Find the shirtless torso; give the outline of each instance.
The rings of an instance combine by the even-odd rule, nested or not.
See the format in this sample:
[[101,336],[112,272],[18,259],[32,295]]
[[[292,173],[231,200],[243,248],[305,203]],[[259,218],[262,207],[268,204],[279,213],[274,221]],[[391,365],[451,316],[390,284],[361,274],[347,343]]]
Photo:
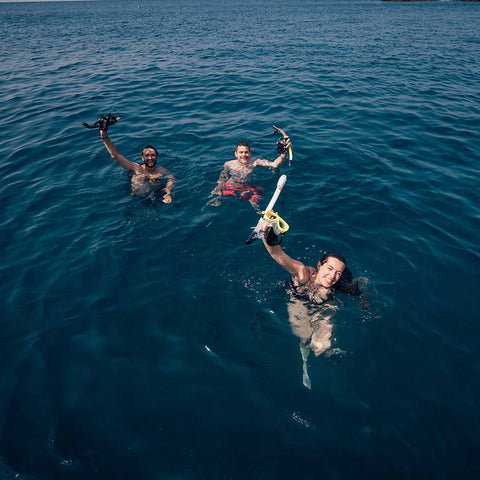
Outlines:
[[143,149],[142,154],[143,165],[127,160],[112,143],[106,132],[101,130],[101,137],[107,149],[111,156],[119,165],[133,173],[131,182],[132,186],[132,195],[147,195],[153,192],[158,192],[163,194],[162,203],[172,203],[171,190],[175,181],[175,177],[166,169],[156,165],[158,157],[158,153],[155,148],[149,145]]
[[165,189],[170,173],[167,169],[160,167],[155,167],[155,172],[143,171],[133,174],[131,181],[132,191],[132,195],[145,195],[160,190]]

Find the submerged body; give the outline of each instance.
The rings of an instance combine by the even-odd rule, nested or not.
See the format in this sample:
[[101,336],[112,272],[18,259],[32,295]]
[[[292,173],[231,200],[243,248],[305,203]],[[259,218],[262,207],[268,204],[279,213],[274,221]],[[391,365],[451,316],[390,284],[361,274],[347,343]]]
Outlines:
[[292,289],[290,301],[287,307],[290,325],[293,333],[300,339],[300,350],[303,362],[303,385],[310,389],[311,384],[307,369],[307,360],[311,351],[318,356],[330,349],[333,326],[331,320],[336,310],[335,304],[330,301],[335,291],[341,291],[355,295],[359,294],[358,283],[352,280],[350,271],[346,267],[346,260],[339,254],[334,252],[326,253],[317,264],[317,268],[305,265],[301,262],[288,256],[279,245],[270,245],[267,239],[269,235],[264,235],[263,240],[265,247],[272,258],[292,275],[291,284]]
[[332,345],[330,340],[332,328],[329,321],[335,309],[328,309],[328,314],[320,317],[310,315],[310,310],[306,307],[305,301],[315,305],[321,305],[331,298],[334,292],[334,287],[339,281],[346,267],[345,260],[339,254],[333,253],[325,254],[317,265],[317,269],[305,265],[301,262],[293,259],[286,254],[279,245],[269,245],[265,236],[262,240],[267,250],[275,261],[292,274],[291,284],[293,292],[292,301],[289,305],[289,318],[293,333],[297,335],[305,345],[309,346],[316,356],[326,351]]
[[143,196],[153,193],[158,193],[165,192],[166,184],[165,179],[169,177],[169,172],[165,169],[161,169],[165,172],[158,172],[158,174],[150,175],[141,173],[133,175],[131,181],[132,195],[136,195]]
[[222,196],[233,196],[242,199],[248,200],[253,203],[258,204],[262,198],[264,193],[264,188],[259,185],[253,185],[243,182],[236,183],[231,179],[227,179],[220,190]]
[[293,276],[291,282],[293,292],[291,301],[288,306],[289,319],[293,334],[298,336],[303,344],[308,347],[317,357],[331,347],[332,324],[330,321],[336,309],[332,303],[327,301],[331,299],[334,293],[334,286],[339,280],[345,268],[345,263],[335,257],[328,257],[323,264],[319,262],[318,271],[311,267],[304,267],[310,276],[302,282],[297,276]]
[[294,293],[291,297],[287,307],[291,329],[294,334],[300,339],[302,343],[310,349],[317,356],[331,348],[331,338],[333,327],[331,320],[336,310],[335,304],[330,303],[318,304],[298,298]]

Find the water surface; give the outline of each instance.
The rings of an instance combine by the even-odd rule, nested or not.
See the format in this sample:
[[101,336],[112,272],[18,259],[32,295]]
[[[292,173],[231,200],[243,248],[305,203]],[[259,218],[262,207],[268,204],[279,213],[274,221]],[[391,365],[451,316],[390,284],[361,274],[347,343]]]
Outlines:
[[[370,0],[274,2],[154,1],[139,4],[125,1],[0,4],[1,22],[0,185],[3,304],[1,317],[0,446],[3,473],[9,478],[40,479],[301,478],[477,478],[480,470],[477,455],[480,444],[478,413],[479,378],[477,281],[479,268],[480,35],[477,4],[460,2],[389,3]],[[289,255],[313,266],[325,250],[341,250],[354,273],[370,279],[366,301],[341,296],[334,322],[332,351],[308,362],[312,390],[304,388],[298,341],[287,323],[287,273],[271,260],[260,243],[244,244],[258,217],[248,202],[231,198],[216,207],[207,204],[224,162],[233,158],[236,142],[247,138],[256,156],[273,160],[276,154],[272,123],[286,129],[294,145],[294,165],[256,172],[256,180],[270,196],[281,173],[289,177],[276,208],[291,226],[282,246]],[[108,156],[97,133],[81,126],[110,111],[122,118],[108,133],[123,155],[138,162],[143,145],[154,144],[161,152],[160,162],[178,178],[172,205],[152,205],[130,194],[130,176]]]

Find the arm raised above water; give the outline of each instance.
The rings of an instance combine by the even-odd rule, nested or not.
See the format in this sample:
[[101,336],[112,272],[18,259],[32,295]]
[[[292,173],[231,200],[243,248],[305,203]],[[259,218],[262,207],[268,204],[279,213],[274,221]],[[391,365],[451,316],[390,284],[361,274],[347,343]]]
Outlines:
[[266,239],[264,235],[263,242],[265,247],[268,252],[273,259],[281,266],[291,274],[298,279],[299,282],[302,283],[307,282],[310,277],[315,270],[313,267],[306,266],[303,263],[288,256],[279,245],[269,246]]
[[112,158],[121,166],[126,169],[136,174],[141,173],[141,166],[138,164],[127,160],[124,156],[120,154],[118,150],[113,144],[108,136],[107,131],[104,130],[100,130],[101,137],[104,142],[104,144]]
[[270,161],[262,159],[258,159],[254,161],[254,166],[264,166],[274,168],[278,168],[284,161],[287,156],[288,152],[288,150],[291,146],[291,143],[289,137],[285,137],[286,147],[285,145],[286,150],[277,157],[274,161]]

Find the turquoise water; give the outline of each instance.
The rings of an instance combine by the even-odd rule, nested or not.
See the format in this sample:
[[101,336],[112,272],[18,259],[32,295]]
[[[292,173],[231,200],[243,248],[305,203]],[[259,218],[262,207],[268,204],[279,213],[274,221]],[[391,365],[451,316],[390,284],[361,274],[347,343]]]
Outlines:
[[[0,4],[0,128],[1,280],[3,287],[0,336],[0,471],[9,479],[217,479],[477,478],[480,472],[478,276],[480,211],[480,36],[478,4],[465,2],[295,1],[159,1],[77,2]],[[257,157],[276,158],[272,123],[286,129],[294,145],[294,162],[277,172],[257,169],[255,181],[266,189],[265,206],[282,172],[289,178],[276,207],[291,226],[282,245],[287,253],[312,266],[326,250],[341,250],[354,274],[369,278],[365,299],[339,296],[331,352],[308,361],[312,390],[302,385],[302,358],[288,322],[286,282],[289,275],[271,260],[260,243],[244,244],[258,217],[248,202],[231,197],[218,206],[207,204],[224,162],[231,159],[238,140],[247,139]],[[159,163],[178,177],[173,204],[150,204],[130,194],[130,176],[110,158],[96,132],[80,125],[110,111],[122,119],[108,131],[120,152],[138,162],[143,145],[152,143],[161,151]]]

